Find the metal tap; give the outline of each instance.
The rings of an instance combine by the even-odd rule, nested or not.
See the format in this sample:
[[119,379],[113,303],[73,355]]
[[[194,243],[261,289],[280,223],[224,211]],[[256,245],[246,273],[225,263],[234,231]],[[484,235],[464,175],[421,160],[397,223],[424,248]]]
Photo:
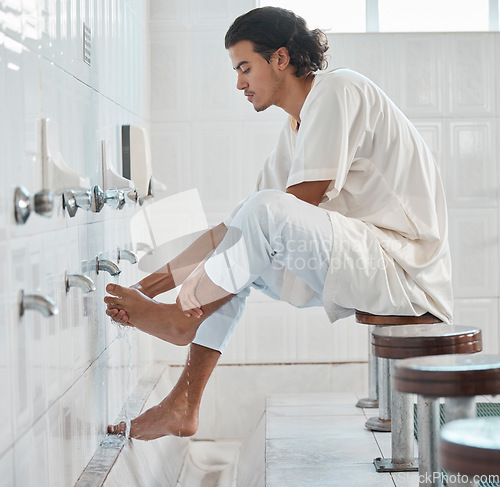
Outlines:
[[66,292],[70,292],[69,291],[71,287],[78,287],[84,291],[82,292],[88,293],[96,290],[94,283],[89,277],[82,274],[71,274],[65,273],[65,280]]
[[19,304],[19,315],[22,316],[24,315],[24,311],[29,309],[34,310],[40,312],[43,316],[47,317],[55,315],[59,312],[58,308],[54,301],[50,298],[46,296],[38,294],[24,294],[24,291],[20,291]]
[[126,260],[135,265],[138,261],[137,255],[133,252],[129,250],[119,249],[118,248],[117,255],[117,262],[120,263],[120,260]]
[[101,271],[105,271],[109,273],[110,275],[114,276],[118,275],[122,272],[121,271],[117,265],[113,262],[109,260],[104,259],[100,259],[97,255],[96,260],[95,268],[97,273],[98,274],[100,270]]

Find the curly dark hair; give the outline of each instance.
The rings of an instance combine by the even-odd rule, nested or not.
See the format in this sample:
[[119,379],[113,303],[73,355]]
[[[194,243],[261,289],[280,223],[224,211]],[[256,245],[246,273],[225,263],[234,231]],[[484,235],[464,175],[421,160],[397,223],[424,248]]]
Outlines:
[[225,37],[225,48],[228,49],[240,41],[247,40],[253,43],[255,53],[260,53],[269,64],[273,53],[281,47],[286,47],[290,56],[290,64],[297,68],[295,74],[298,79],[327,66],[327,62],[325,54],[328,49],[328,41],[326,35],[319,29],[309,30],[305,20],[291,11],[281,8],[268,6],[254,9],[239,17],[235,20],[228,30]]

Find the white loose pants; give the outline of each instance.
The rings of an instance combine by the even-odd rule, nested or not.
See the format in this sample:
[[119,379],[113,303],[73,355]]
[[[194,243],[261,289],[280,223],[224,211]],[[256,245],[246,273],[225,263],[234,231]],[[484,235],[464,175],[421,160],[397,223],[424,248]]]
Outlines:
[[277,190],[264,190],[253,194],[247,198],[232,220],[225,237],[214,253],[205,264],[205,271],[213,282],[235,296],[205,320],[198,329],[194,343],[223,352],[245,307],[246,299],[252,287],[275,299],[285,300],[298,307],[323,306],[322,294],[330,262],[333,242],[332,227],[328,214],[325,210],[298,199],[294,196]]

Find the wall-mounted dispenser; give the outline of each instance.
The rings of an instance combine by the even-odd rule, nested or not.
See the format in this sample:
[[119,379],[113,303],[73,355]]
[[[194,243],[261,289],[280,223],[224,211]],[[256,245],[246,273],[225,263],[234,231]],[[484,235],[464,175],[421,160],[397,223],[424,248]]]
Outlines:
[[100,145],[101,161],[102,167],[103,185],[106,203],[110,206],[116,209],[122,209],[127,200],[137,203],[138,201],[138,195],[133,181],[129,178],[120,175],[110,166],[110,152],[107,140],[101,140]]
[[89,178],[77,173],[68,167],[60,153],[58,131],[56,123],[49,119],[42,119],[40,124],[41,130],[42,175],[42,188],[49,190],[56,194],[61,194],[67,189],[87,189],[90,185]]
[[122,172],[123,176],[134,181],[139,198],[141,204],[145,199],[153,197],[156,191],[166,191],[166,186],[152,177],[151,154],[149,138],[145,129],[134,125],[122,125]]
[[18,224],[25,224],[30,215],[33,208],[37,214],[46,217],[50,217],[52,214],[54,204],[52,192],[44,189],[38,192],[31,198],[27,189],[23,186],[19,186],[15,188],[14,201],[15,219]]

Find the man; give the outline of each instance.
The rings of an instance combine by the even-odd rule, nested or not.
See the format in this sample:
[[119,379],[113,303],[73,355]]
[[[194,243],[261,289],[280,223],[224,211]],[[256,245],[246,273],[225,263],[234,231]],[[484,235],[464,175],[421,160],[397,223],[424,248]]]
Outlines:
[[[309,31],[304,20],[287,10],[264,6],[237,18],[226,34],[225,45],[238,78],[237,86],[259,112],[275,104],[290,115],[281,133],[277,145],[260,174],[256,190],[235,208],[229,217],[160,270],[128,289],[110,283],[107,312],[116,322],[129,323],[146,332],[178,345],[191,344],[189,359],[177,385],[163,401],[131,422],[130,436],[149,440],[169,434],[192,435],[197,431],[199,405],[206,384],[242,312],[250,286],[299,307],[323,306],[332,322],[357,310],[378,314],[420,315],[429,312],[445,322],[451,321],[452,300],[446,210],[442,186],[433,157],[414,127],[378,87],[358,73],[343,69],[318,74],[325,66],[326,38],[320,30]],[[176,304],[161,304],[150,298],[183,282]],[[125,422],[108,428],[111,433],[125,433]]]

